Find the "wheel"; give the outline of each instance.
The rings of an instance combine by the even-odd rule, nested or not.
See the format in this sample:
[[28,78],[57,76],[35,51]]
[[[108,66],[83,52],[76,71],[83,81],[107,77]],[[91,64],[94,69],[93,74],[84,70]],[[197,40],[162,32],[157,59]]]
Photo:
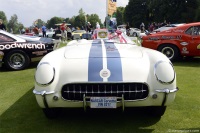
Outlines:
[[133,37],[137,37],[137,33],[135,31],[133,34]]
[[166,106],[151,106],[146,108],[149,108],[147,110],[150,115],[156,117],[161,117],[163,114],[164,116],[164,114],[166,110]]
[[50,119],[53,119],[58,117],[60,113],[60,109],[58,108],[44,108],[43,111],[46,117]]
[[25,69],[28,65],[29,67],[30,62],[30,58],[29,57],[24,51],[20,50],[12,50],[14,51],[10,51],[5,57],[4,63],[5,63],[6,68],[10,69],[11,70],[20,70]]
[[177,47],[173,45],[171,45],[165,44],[167,45],[163,45],[158,48],[158,52],[159,51],[165,55],[172,61],[177,60],[179,56],[179,51]]

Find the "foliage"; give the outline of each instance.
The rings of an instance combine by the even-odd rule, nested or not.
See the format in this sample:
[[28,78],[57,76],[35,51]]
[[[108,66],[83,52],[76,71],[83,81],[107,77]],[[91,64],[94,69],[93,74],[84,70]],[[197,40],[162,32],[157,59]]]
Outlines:
[[78,16],[75,17],[74,26],[78,28],[84,28],[81,26],[85,26],[85,19],[84,21],[85,17],[83,16],[78,15]]
[[146,18],[146,14],[147,8],[146,0],[129,0],[129,2],[128,4],[125,8],[124,14],[125,18],[124,16],[126,22],[129,22],[130,26],[133,27],[140,27],[138,26],[142,23],[140,22],[145,22],[143,23],[147,22]]
[[124,20],[124,12],[125,8],[123,7],[118,7],[117,10],[116,14],[117,24],[120,25],[124,24],[125,23]]
[[51,29],[49,28],[55,28],[55,24],[61,23],[65,20],[63,18],[59,17],[55,17],[51,18],[49,21],[48,19],[47,28]]
[[16,14],[15,14],[12,16],[11,17],[8,23],[8,31],[12,31],[10,30],[16,31],[17,24],[18,22],[18,18]]
[[200,21],[200,1],[196,0],[129,0],[129,2],[124,11],[125,21],[130,23],[132,27],[139,27],[140,22],[144,22],[146,25],[151,23],[152,22],[164,22],[165,19],[167,22],[176,23],[186,23]]
[[7,18],[4,12],[2,11],[0,11],[0,19],[2,19],[5,26],[7,26]]
[[43,23],[45,25],[46,24],[43,20],[39,19],[38,19],[34,21],[33,26],[36,26],[40,28],[41,26],[42,28]]
[[88,22],[90,22],[94,29],[96,26],[97,21],[99,23],[102,28],[103,26],[99,17],[97,14],[90,14],[92,15],[87,15],[88,17]]
[[18,22],[18,18],[16,14],[15,14],[12,16],[11,17],[7,25],[7,31],[15,34],[19,34],[22,29],[24,28],[23,24]]

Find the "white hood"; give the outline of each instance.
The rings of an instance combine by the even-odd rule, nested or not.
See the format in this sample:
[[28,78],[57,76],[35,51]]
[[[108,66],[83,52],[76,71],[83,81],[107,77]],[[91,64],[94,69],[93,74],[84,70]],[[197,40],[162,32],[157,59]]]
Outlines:
[[96,43],[89,41],[84,41],[88,43],[79,43],[81,44],[76,43],[68,45],[65,50],[64,55],[65,56],[61,66],[61,70],[66,69],[59,74],[64,75],[60,77],[65,77],[63,83],[66,82],[103,82],[101,81],[108,82],[120,82],[124,81],[131,82],[133,81],[138,82],[142,82],[146,81],[149,73],[150,66],[149,59],[147,54],[143,54],[142,48],[135,45],[121,44],[115,44],[105,43],[102,41]]

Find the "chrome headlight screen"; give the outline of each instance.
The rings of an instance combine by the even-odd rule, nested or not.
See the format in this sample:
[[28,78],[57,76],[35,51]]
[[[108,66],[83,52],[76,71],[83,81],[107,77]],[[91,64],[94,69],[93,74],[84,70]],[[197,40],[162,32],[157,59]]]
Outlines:
[[156,77],[156,78],[160,83],[165,84],[169,84],[173,83],[173,82],[175,79],[175,72],[173,66],[170,62],[160,61],[156,63],[154,67],[154,73]]
[[55,75],[55,68],[51,66],[48,62],[42,62],[44,63],[40,63],[37,68],[35,75],[35,79],[37,84],[39,85],[46,86],[52,83],[54,79]]

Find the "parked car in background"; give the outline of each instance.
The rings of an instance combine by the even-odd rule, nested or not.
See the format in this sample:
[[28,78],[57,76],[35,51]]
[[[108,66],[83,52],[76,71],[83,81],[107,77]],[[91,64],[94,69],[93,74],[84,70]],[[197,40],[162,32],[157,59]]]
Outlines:
[[133,107],[145,107],[152,115],[160,117],[164,114],[166,107],[174,101],[176,93],[178,89],[176,85],[176,74],[172,64],[168,58],[160,52],[135,45],[135,43],[131,40],[125,34],[118,30],[110,35],[107,30],[100,30],[97,34],[97,38],[93,40],[88,40],[84,39],[71,41],[66,46],[61,48],[46,55],[38,64],[35,74],[35,86],[33,92],[35,94],[38,105],[42,108],[45,115],[49,118],[54,118],[59,114],[60,108],[82,108],[86,111],[88,107],[92,109],[94,108],[101,109],[112,109],[121,108],[123,109]]
[[[59,24],[55,24],[54,34],[53,34],[52,38],[57,40],[61,40],[62,38],[60,27],[62,23],[57,23]],[[67,28],[67,38],[68,40],[72,39],[72,32],[70,28]],[[72,25],[67,23],[66,24],[68,27]],[[69,29],[69,30],[68,31],[68,29]]]
[[[141,30],[137,28],[130,28],[129,32],[129,36],[132,37],[139,37],[141,32]],[[121,25],[117,26],[117,29],[125,33],[126,35],[126,25]]]
[[155,34],[151,34],[142,37],[142,46],[145,47],[157,50],[161,52],[167,56],[171,61],[176,60],[181,57],[187,56],[188,57],[200,56],[200,22],[196,22],[198,23],[191,23],[185,24],[172,28],[168,30],[162,31]]
[[88,33],[84,30],[76,30],[72,32],[72,37],[74,40],[76,35],[77,37],[75,38],[78,38],[78,36],[80,40],[82,38],[82,34]]
[[180,24],[171,24],[164,26],[161,27],[157,29],[153,30],[152,34],[153,33],[157,33],[163,31],[168,30],[175,27],[180,26],[186,23],[182,23]]
[[130,35],[128,36],[133,37],[139,37],[141,32],[141,30],[137,28],[130,28],[130,32],[129,30]]
[[151,32],[150,32],[147,30],[144,31],[146,32],[140,33],[140,38],[147,35],[152,34],[153,34],[163,31],[168,30],[175,27],[180,26],[186,23],[181,23],[179,24],[171,24],[164,26],[160,27],[156,29]]
[[[51,38],[53,37],[53,34],[55,34],[55,30],[47,30],[46,33],[46,37]],[[41,31],[38,36],[41,37],[43,37],[43,33]]]
[[58,47],[59,46],[59,42],[49,38],[50,39],[44,39],[36,37],[37,38],[32,38],[27,36],[19,35],[17,36],[15,35],[2,30],[0,30],[0,53],[4,55],[2,57],[1,55],[1,60],[0,64],[4,63],[3,64],[7,69],[14,70],[20,70],[24,69],[30,65],[31,59],[38,57],[41,57],[52,51]]

